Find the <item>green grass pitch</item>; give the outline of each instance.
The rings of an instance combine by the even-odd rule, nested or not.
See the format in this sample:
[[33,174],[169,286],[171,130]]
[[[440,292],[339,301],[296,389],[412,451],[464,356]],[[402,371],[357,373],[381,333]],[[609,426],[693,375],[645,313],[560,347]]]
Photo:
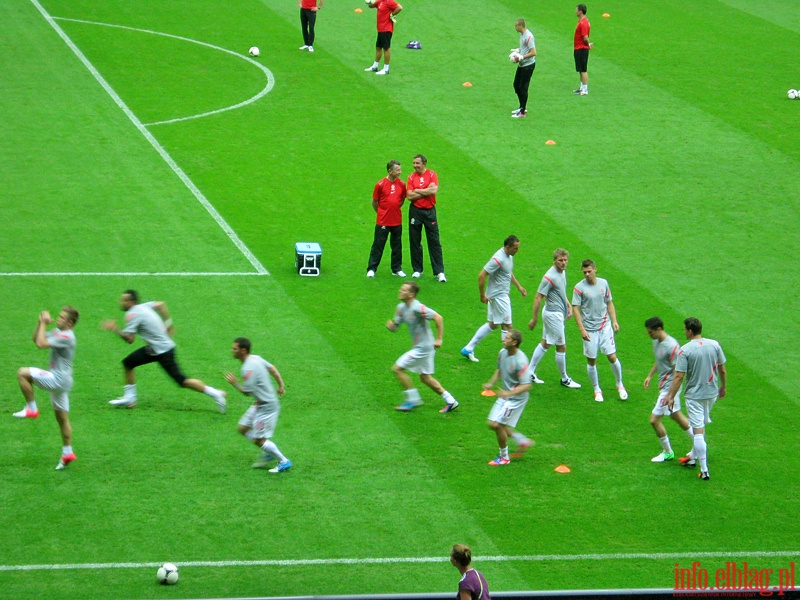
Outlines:
[[[578,98],[571,54],[574,2],[533,3],[516,0],[406,1],[395,33],[391,75],[382,79],[364,71],[373,54],[374,14],[359,1],[330,0],[319,14],[314,55],[300,51],[298,8],[293,0],[38,0],[0,2],[0,335],[2,343],[0,438],[0,595],[11,598],[158,598],[453,591],[458,574],[444,561],[453,542],[470,544],[492,590],[673,587],[675,563],[690,564],[695,553],[710,571],[733,559],[776,570],[798,557],[798,376],[796,255],[800,242],[800,102],[786,100],[786,89],[800,87],[800,8],[789,0],[591,1],[590,96]],[[594,258],[613,291],[621,328],[617,340],[630,400],[616,401],[607,364],[597,362],[608,401],[598,406],[587,392],[560,388],[551,350],[538,371],[548,385],[536,387],[520,426],[538,445],[506,469],[489,469],[497,445],[485,422],[491,402],[478,394],[500,345],[497,333],[478,346],[479,364],[467,363],[458,352],[486,317],[476,291],[478,271],[511,232],[522,238],[515,274],[531,295],[512,294],[516,326],[527,324],[535,290],[556,246],[571,250],[568,284],[578,283],[580,259]],[[423,390],[424,406],[408,415],[392,410],[402,399],[389,367],[409,346],[408,333],[386,331],[400,281],[390,276],[386,257],[375,280],[364,278],[374,219],[369,197],[389,158],[401,159],[405,177],[418,151],[440,175],[439,212],[448,284],[440,285],[426,271],[419,299],[444,315],[446,331],[435,374],[462,404],[456,413],[439,415],[440,399]],[[179,358],[187,374],[224,388],[223,372],[239,368],[228,352],[232,338],[245,334],[288,382],[275,440],[296,466],[278,477],[249,468],[257,452],[234,429],[248,401],[231,393],[228,414],[218,415],[210,398],[177,388],[156,366],[139,370],[139,408],[113,411],[106,402],[122,391],[120,360],[130,349],[99,328],[101,320],[120,316],[117,295],[129,286],[168,303],[175,317]],[[676,464],[650,464],[660,447],[647,421],[655,395],[641,387],[653,359],[642,321],[657,313],[680,340],[684,316],[697,316],[728,353],[729,395],[717,405],[708,434],[713,479],[705,485]],[[69,303],[81,310],[72,409],[76,463],[57,474],[58,434],[46,395],[39,393],[40,419],[20,422],[9,415],[22,406],[15,370],[47,361],[29,340],[39,312]],[[142,124],[188,117],[245,102],[268,84],[263,72],[238,56],[256,44],[275,84],[267,95],[243,107],[206,117],[144,127],[271,274],[253,275],[256,270],[55,30],[63,31]],[[159,588],[151,566],[14,571],[20,565],[426,558],[442,562],[183,567],[176,587]],[[515,106],[508,49],[518,44],[513,20],[525,16],[539,49],[526,120],[508,118]],[[298,241],[319,241],[324,251],[320,278],[297,277],[292,246]],[[588,385],[577,329],[568,324],[568,369],[575,380]],[[23,275],[25,273],[196,273],[192,275]],[[689,443],[667,424],[677,453]],[[530,356],[539,332],[528,334],[521,348]],[[423,42],[421,52],[403,48],[412,38]]]

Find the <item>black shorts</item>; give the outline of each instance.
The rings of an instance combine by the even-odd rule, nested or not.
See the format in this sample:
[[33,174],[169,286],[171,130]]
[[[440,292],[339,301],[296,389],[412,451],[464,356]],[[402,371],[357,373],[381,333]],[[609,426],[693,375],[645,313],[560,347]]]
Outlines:
[[376,44],[376,48],[390,49],[391,45],[391,41],[393,33],[391,32],[378,32],[377,37]]
[[154,362],[158,362],[162,368],[178,385],[182,386],[187,378],[181,371],[175,359],[175,352],[174,348],[161,354],[156,355],[151,352],[149,346],[144,346],[129,354],[122,362],[124,367],[128,370],[132,370],[140,366]]
[[589,49],[578,49],[574,51],[574,56],[575,66],[576,72],[582,73],[587,72],[588,61],[589,55]]

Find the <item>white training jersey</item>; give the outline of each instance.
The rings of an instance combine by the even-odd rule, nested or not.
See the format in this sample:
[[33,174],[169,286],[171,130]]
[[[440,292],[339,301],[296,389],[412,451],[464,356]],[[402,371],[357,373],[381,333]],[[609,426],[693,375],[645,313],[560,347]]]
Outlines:
[[126,312],[123,333],[137,334],[149,345],[154,355],[159,355],[175,348],[176,344],[169,336],[165,324],[161,317],[153,308],[155,301],[134,305]]
[[502,247],[493,256],[483,268],[488,274],[488,282],[486,292],[487,298],[492,299],[500,296],[509,294],[511,284],[513,268],[513,256],[507,255]]
[[254,398],[257,404],[264,405],[268,408],[273,409],[279,409],[279,399],[272,380],[269,369],[273,366],[259,355],[250,354],[243,363],[241,369],[241,375],[243,382],[242,386],[245,392]]
[[416,298],[409,304],[402,302],[397,305],[394,320],[394,324],[399,325],[402,323],[407,323],[413,342],[414,349],[429,351],[433,348],[435,338],[427,321],[433,320],[438,313],[432,309],[420,303]]
[[601,331],[609,321],[607,305],[613,300],[607,280],[600,278],[596,278],[596,282],[593,286],[584,278],[574,288],[573,292],[572,305],[579,307],[581,318],[586,332]]

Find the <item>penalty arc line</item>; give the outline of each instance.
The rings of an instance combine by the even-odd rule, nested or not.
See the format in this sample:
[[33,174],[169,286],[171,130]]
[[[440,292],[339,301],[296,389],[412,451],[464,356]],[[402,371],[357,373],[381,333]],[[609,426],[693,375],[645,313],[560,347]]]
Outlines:
[[[714,558],[761,558],[800,557],[800,551],[768,551],[736,552],[729,551],[725,552],[636,553],[598,554],[552,555],[495,556],[473,557],[474,562],[556,562],[610,560],[650,560]],[[240,567],[263,566],[366,565],[373,564],[380,565],[410,563],[426,563],[449,562],[449,557],[390,557],[388,558],[345,558],[323,559],[213,561],[175,561],[181,567]],[[45,564],[35,565],[0,565],[0,572],[19,571],[76,570],[83,569],[127,569],[152,568],[161,566],[161,562],[123,563],[110,563]]]
[[58,21],[66,21],[91,25],[114,28],[160,36],[195,44],[226,53],[242,59],[254,65],[264,73],[267,79],[267,84],[259,93],[244,101],[234,105],[194,115],[153,122],[144,124],[145,127],[175,123],[209,116],[241,108],[255,102],[270,92],[274,86],[274,77],[269,69],[253,59],[222,47],[189,38],[146,29],[136,28],[127,26],[63,17],[52,17]]
[[269,275],[268,271],[252,253],[189,177],[177,164],[163,147],[146,128],[88,59],[37,0],[30,0],[48,23],[89,71],[117,105],[125,114],[137,129],[146,139],[223,230],[229,238],[256,270],[260,274]]

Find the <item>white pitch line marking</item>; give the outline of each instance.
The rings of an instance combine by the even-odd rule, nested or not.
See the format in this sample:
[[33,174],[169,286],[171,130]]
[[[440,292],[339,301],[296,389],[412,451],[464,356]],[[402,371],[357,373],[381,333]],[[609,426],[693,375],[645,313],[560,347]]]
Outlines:
[[[796,557],[800,556],[800,551],[728,551],[724,552],[639,553],[595,554],[551,555],[494,556],[472,557],[475,562],[551,562],[614,560],[647,560],[721,558],[763,558]],[[277,560],[207,561],[173,561],[181,567],[239,567],[262,566],[299,566],[372,564],[426,563],[449,562],[448,557],[431,557],[358,558]],[[144,563],[92,563],[24,565],[0,565],[0,571],[34,571],[96,569],[127,569],[150,568],[161,566],[162,562],[146,562]]]
[[163,147],[146,128],[86,57],[37,0],[30,0],[50,25],[79,59],[118,106],[181,180],[227,235],[234,244],[253,266],[258,273],[268,275],[268,271],[252,253],[203,194],[181,168],[177,164]]
[[166,33],[150,30],[120,25],[62,17],[53,17],[54,20],[71,22],[122,29],[166,37],[199,45],[223,52],[245,60],[259,68],[265,75],[267,79],[267,84],[259,93],[244,101],[231,106],[199,114],[144,124],[145,127],[179,122],[209,116],[243,107],[255,102],[267,94],[273,89],[275,81],[272,72],[263,65],[247,56],[238,53],[215,45],[193,39]]

